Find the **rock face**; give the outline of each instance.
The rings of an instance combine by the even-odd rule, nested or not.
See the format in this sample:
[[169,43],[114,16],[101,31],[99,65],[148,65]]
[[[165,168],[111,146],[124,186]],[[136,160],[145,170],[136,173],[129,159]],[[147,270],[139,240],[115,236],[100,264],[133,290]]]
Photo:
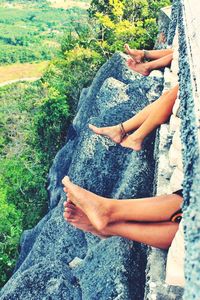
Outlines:
[[50,198],[48,214],[43,218],[35,228],[24,232],[21,241],[21,254],[15,272],[10,280],[0,292],[0,299],[8,300],[71,299],[78,300],[107,299],[142,300],[144,291],[146,258],[146,247],[142,245],[118,237],[114,237],[103,240],[81,231],[67,224],[63,218],[63,201],[65,197],[62,189],[61,180],[67,173],[73,182],[100,195],[117,198],[130,198],[143,197],[152,195],[154,174],[154,164],[153,153],[154,133],[145,140],[143,150],[139,153],[124,148],[103,137],[93,134],[88,128],[88,123],[105,126],[122,122],[135,114],[150,102],[159,97],[163,83],[163,77],[161,72],[155,71],[147,78],[128,70],[125,63],[126,56],[122,54],[115,54],[106,64],[101,67],[89,88],[83,90],[78,107],[77,114],[71,127],[68,132],[66,145],[58,153],[49,174],[49,192]]
[[184,176],[185,175],[183,184],[184,198],[184,211],[185,247],[186,251],[185,264],[186,285],[183,300],[196,300],[200,299],[200,212],[200,190],[199,186],[200,178],[200,92],[200,71],[199,53],[200,35],[199,29],[200,21],[200,12],[199,3],[195,0],[188,1],[182,0],[180,3],[178,24],[179,32],[180,58],[179,62],[180,76],[180,91],[182,123],[182,128],[181,128],[183,148]]
[[[184,291],[177,287],[167,286],[164,282],[163,273],[164,275],[162,264],[164,265],[166,260],[165,253],[159,250],[153,251],[148,256],[147,280],[146,295],[145,300],[178,300],[182,299],[187,300],[200,300],[200,234],[200,214],[199,210],[200,204],[200,190],[199,186],[200,178],[200,95],[200,67],[199,56],[200,34],[199,30],[200,20],[200,9],[198,0],[173,0],[172,21],[169,28],[169,33],[168,42],[172,42],[172,34],[175,30],[177,24],[178,28],[179,50],[179,77],[181,132],[184,177],[183,184],[183,194],[184,198],[183,211],[184,236],[185,246],[185,263],[184,267],[185,275],[185,284]],[[160,131],[160,135],[166,135],[166,124]],[[173,150],[173,159],[174,161],[176,154]],[[150,284],[147,282],[151,276]],[[174,141],[172,139],[172,146]]]

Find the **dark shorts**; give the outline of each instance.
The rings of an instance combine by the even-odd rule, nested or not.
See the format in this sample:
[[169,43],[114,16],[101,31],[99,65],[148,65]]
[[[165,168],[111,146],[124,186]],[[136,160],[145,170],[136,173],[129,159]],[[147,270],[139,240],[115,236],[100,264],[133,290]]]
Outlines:
[[183,197],[183,189],[181,189],[176,191],[172,194],[176,194],[182,197]]
[[[182,209],[177,210],[170,218],[171,222],[180,223],[180,222],[182,218]],[[181,189],[179,190],[174,192],[173,194],[176,194],[182,197],[183,197],[183,190]]]

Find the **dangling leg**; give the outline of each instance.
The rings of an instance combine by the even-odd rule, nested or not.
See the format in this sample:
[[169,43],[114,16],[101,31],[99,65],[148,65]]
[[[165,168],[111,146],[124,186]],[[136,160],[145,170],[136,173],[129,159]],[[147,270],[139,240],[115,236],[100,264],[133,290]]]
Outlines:
[[138,64],[134,59],[130,58],[127,61],[127,63],[128,67],[134,71],[139,73],[145,76],[148,76],[152,70],[156,70],[165,67],[170,66],[171,62],[173,58],[173,54],[169,54],[165,56],[158,59],[154,60],[150,62],[140,63]]
[[167,249],[170,245],[173,238],[178,228],[178,224],[170,222],[144,223],[136,223],[128,221],[122,222],[109,223],[103,230],[99,231],[93,226],[88,218],[82,210],[71,203],[67,202],[64,202],[64,216],[65,220],[75,227],[84,231],[89,232],[101,238],[104,238],[112,236],[120,236],[132,240],[153,246],[159,248]]
[[140,151],[142,147],[142,143],[145,137],[156,128],[167,121],[172,112],[173,106],[177,97],[178,89],[178,85],[172,89],[168,94],[154,102],[154,105],[150,113],[146,119],[138,129],[132,134],[123,139],[121,143],[120,143],[123,147],[127,147],[132,149],[136,151]]
[[67,193],[67,197],[70,202],[74,203],[77,207],[81,209],[88,218],[91,223],[97,230],[101,230],[106,227],[108,223],[120,221],[129,221],[150,222],[154,222],[169,221],[172,214],[180,208],[182,201],[182,197],[176,194],[154,197],[138,199],[114,200],[101,197],[82,188],[74,184],[70,181],[68,177],[64,177],[62,182],[65,187],[65,192]]
[[[123,123],[123,127],[126,134],[130,131],[137,129],[148,117],[153,110],[156,109],[158,99],[155,102],[148,105],[133,117]],[[105,136],[117,143],[120,143],[122,140],[122,132],[119,124],[114,126],[104,127],[97,127],[89,123],[89,127],[94,133]],[[170,91],[166,91],[159,99],[159,100],[163,99],[169,92]]]
[[173,54],[173,49],[169,49],[153,50],[143,50],[131,49],[128,44],[126,44],[124,45],[125,51],[128,55],[132,56],[137,63],[141,63],[144,59],[155,60],[161,58],[170,54]]

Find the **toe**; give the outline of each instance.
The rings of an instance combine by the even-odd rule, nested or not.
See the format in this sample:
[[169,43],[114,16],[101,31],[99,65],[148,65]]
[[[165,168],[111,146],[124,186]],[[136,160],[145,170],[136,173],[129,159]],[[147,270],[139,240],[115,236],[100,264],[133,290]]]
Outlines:
[[133,61],[132,58],[128,58],[126,62],[129,66]]
[[91,124],[88,125],[91,130],[97,132],[95,131],[99,129],[95,126]]
[[67,202],[72,203],[71,198],[71,194],[69,193],[66,194],[67,198]]
[[78,221],[77,220],[73,218],[69,218],[68,221],[68,222],[73,223],[78,223]]
[[70,216],[75,215],[75,211],[74,211],[69,208],[65,208],[64,211],[65,214],[66,212],[66,215]]
[[97,127],[91,124],[89,124],[88,127],[92,130],[96,130],[97,128]]
[[63,214],[63,217],[66,221],[67,219],[67,217],[65,211]]
[[130,64],[136,63],[135,62],[135,60],[134,59],[130,57],[130,58],[127,59],[127,63]]
[[62,180],[63,185],[67,186],[66,185],[70,182],[70,180],[68,176],[65,176]]
[[65,187],[64,186],[63,190],[66,194],[67,192],[67,188]]
[[91,124],[89,124],[89,128],[95,133],[98,134],[102,134],[103,132],[102,128],[97,127]]
[[125,50],[129,51],[130,49],[129,44],[126,43],[124,46]]
[[66,203],[66,207],[72,209],[70,210],[75,210],[76,207],[75,206],[72,202],[68,201]]
[[70,219],[74,219],[74,214],[70,212],[64,211],[64,215],[63,213],[64,219],[66,219],[68,221]]

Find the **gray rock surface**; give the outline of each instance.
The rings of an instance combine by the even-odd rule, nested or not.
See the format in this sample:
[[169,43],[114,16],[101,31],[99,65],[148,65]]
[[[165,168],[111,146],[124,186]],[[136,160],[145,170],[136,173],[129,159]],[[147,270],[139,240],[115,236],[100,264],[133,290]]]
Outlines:
[[[185,246],[185,263],[184,267],[185,275],[185,286],[183,291],[181,288],[169,286],[164,287],[158,283],[162,282],[164,272],[160,262],[165,263],[165,254],[158,250],[152,251],[148,257],[148,263],[151,267],[150,271],[152,279],[151,285],[147,284],[146,291],[146,299],[151,300],[169,300],[173,299],[196,300],[200,300],[200,214],[199,210],[200,204],[200,190],[199,186],[200,178],[200,92],[200,69],[199,56],[200,34],[198,29],[200,24],[200,9],[198,0],[173,0],[172,21],[169,27],[168,43],[172,42],[174,33],[176,28],[176,24],[178,25],[179,47],[179,80],[180,100],[181,134],[183,149],[182,153],[183,157],[184,174],[183,189],[184,200],[183,209],[184,238]],[[149,274],[149,269],[147,269],[147,278]],[[163,134],[161,129],[160,134]]]
[[181,128],[183,148],[184,172],[183,192],[184,196],[184,225],[185,247],[186,251],[185,260],[185,269],[186,285],[183,300],[200,300],[200,209],[200,190],[199,186],[200,178],[200,111],[199,91],[200,87],[200,77],[199,50],[200,36],[199,32],[200,18],[199,2],[194,0],[188,1],[182,0],[180,2],[178,23],[179,33],[180,55],[179,66],[180,72],[179,76],[180,80],[180,91],[182,124]]
[[155,132],[151,134],[145,141],[143,149],[140,154],[124,148],[103,137],[93,134],[88,128],[88,122],[98,125],[112,125],[131,117],[151,101],[158,97],[162,89],[163,81],[162,74],[158,71],[154,72],[147,78],[128,70],[125,63],[125,55],[117,53],[100,69],[90,87],[83,90],[73,124],[68,131],[66,144],[57,154],[49,174],[49,213],[31,230],[25,231],[21,240],[21,252],[15,272],[12,277],[0,292],[0,299],[18,300],[63,299],[85,300],[100,299],[104,300],[110,299],[139,300],[143,299],[145,279],[146,253],[146,247],[142,245],[118,237],[114,237],[104,240],[85,233],[67,224],[63,218],[63,201],[65,197],[62,189],[61,180],[67,173],[75,183],[96,193],[108,197],[126,198],[150,196],[153,190],[154,169],[153,148]]

